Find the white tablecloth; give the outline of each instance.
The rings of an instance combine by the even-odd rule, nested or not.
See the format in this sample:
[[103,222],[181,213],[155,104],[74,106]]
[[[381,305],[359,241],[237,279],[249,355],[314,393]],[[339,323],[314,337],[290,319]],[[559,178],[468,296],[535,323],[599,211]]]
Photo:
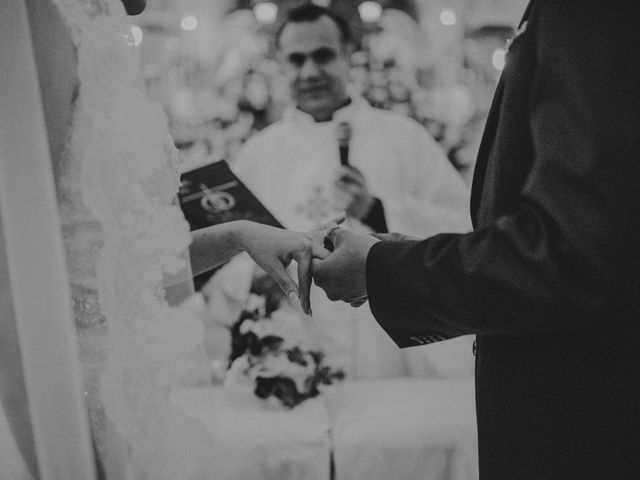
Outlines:
[[214,456],[219,467],[213,480],[328,480],[330,476],[330,442],[328,413],[324,399],[320,397],[308,400],[291,410],[274,406],[257,398],[251,391],[238,388],[209,387],[175,390],[171,399],[188,414],[204,422],[212,434],[215,446]]
[[304,402],[292,410],[281,409],[256,398],[250,391],[220,387],[182,389],[174,392],[173,399],[188,414],[203,421],[212,433],[216,447],[215,456],[220,467],[215,480],[329,480],[331,476],[330,464],[332,455],[335,468],[333,474],[334,480],[478,480],[476,424],[473,377],[434,380],[407,378],[344,383],[328,387],[320,397]]
[[335,465],[335,480],[478,480],[477,437],[473,377],[459,379],[445,379],[431,380],[415,378],[394,379],[347,383],[330,389],[326,393],[331,419],[332,440]]

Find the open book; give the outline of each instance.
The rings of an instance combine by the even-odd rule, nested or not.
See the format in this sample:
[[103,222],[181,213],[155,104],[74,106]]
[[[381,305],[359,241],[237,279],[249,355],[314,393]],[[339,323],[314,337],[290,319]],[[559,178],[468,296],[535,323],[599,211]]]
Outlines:
[[192,230],[234,220],[245,219],[280,228],[284,227],[231,170],[226,160],[221,160],[214,163],[186,172],[182,174],[179,195],[180,206]]

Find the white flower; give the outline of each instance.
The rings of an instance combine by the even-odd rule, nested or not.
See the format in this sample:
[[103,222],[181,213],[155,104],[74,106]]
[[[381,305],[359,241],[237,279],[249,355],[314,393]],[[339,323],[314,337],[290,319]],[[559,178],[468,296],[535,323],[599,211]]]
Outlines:
[[314,374],[315,368],[315,363],[311,355],[305,354],[306,366],[290,361],[285,352],[280,352],[275,354],[271,354],[264,357],[257,367],[255,373],[257,377],[270,378],[278,376],[289,378],[294,381],[299,392],[306,392],[306,380]]
[[307,341],[307,334],[302,316],[298,312],[288,305],[286,305],[272,313],[270,320],[265,320],[264,323],[267,329],[267,334],[277,336],[284,339],[283,349],[298,347],[305,349]]
[[[241,335],[245,335],[250,332],[254,333],[259,339],[269,336],[276,336],[286,340],[282,348],[303,347],[307,336],[302,316],[290,306],[286,305],[281,308],[273,312],[269,318],[261,318],[257,320],[248,319],[242,322],[239,330]],[[258,298],[252,300],[251,306],[257,306],[259,309],[261,304],[259,298],[264,305],[264,298],[251,295]],[[244,309],[251,311],[248,306]]]
[[256,333],[254,328],[256,323],[254,320],[250,319],[245,319],[239,328],[239,331],[241,335],[245,335],[251,332]]
[[247,356],[243,355],[234,360],[228,370],[224,378],[223,385],[226,386],[234,386],[253,385],[254,377],[250,373],[252,367]]
[[264,297],[254,294],[250,294],[246,302],[245,306],[245,310],[249,312],[258,311],[262,313],[265,309],[266,301]]

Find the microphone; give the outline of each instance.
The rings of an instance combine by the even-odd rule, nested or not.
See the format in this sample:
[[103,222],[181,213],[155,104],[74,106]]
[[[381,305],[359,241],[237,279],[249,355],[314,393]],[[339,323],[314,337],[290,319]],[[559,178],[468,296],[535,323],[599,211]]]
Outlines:
[[336,136],[338,141],[340,157],[340,162],[342,166],[349,166],[349,145],[351,138],[352,132],[349,122],[343,121],[338,123],[337,127]]

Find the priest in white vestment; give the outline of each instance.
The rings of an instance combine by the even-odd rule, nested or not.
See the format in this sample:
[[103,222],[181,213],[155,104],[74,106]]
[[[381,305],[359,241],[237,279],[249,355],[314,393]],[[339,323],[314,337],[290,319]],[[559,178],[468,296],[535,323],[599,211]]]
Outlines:
[[[349,32],[340,18],[316,6],[308,6],[294,10],[277,33],[279,56],[290,84],[292,103],[281,121],[271,125],[249,139],[232,164],[236,173],[286,228],[302,231],[315,229],[343,212],[347,213],[346,227],[354,230],[382,233],[397,231],[424,238],[440,232],[466,232],[471,230],[468,187],[438,145],[420,124],[399,114],[372,108],[367,102],[347,93]],[[345,369],[348,379],[367,379],[411,375],[442,376],[471,374],[473,362],[469,337],[453,340],[434,350],[412,349],[401,352],[377,324],[367,305],[354,310],[350,305],[330,302],[320,289],[312,288],[313,317],[309,324],[312,342],[326,353],[326,362]],[[338,129],[346,123],[352,133],[344,138]],[[341,165],[341,158],[348,157],[348,166]]]

